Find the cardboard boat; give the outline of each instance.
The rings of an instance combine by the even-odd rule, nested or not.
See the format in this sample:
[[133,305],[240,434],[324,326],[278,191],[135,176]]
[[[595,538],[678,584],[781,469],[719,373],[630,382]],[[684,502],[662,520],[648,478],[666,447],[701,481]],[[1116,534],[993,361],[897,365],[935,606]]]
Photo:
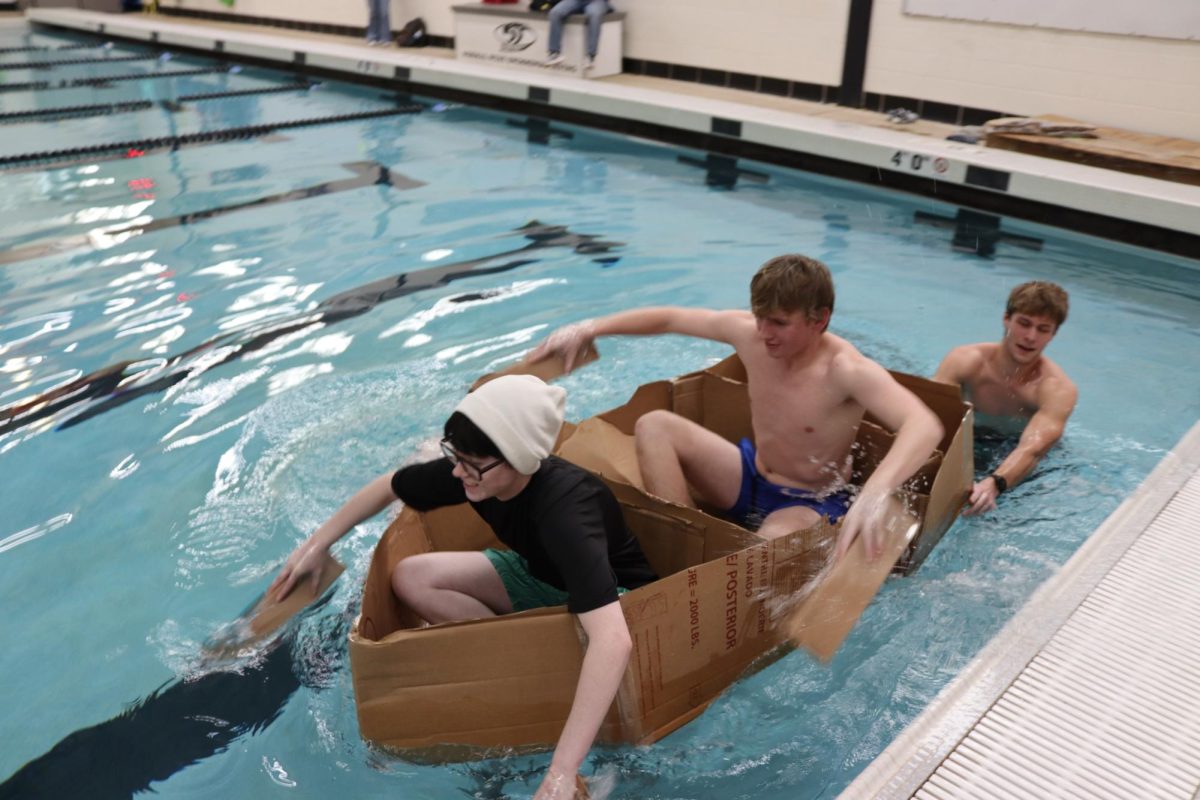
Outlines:
[[[708,370],[641,386],[627,404],[565,429],[557,452],[600,474],[615,494],[659,579],[619,599],[635,645],[622,684],[596,740],[600,743],[650,743],[691,720],[738,677],[785,653],[789,638],[828,659],[903,553],[907,570],[915,567],[954,519],[972,483],[971,412],[954,388],[910,376],[897,376],[936,411],[947,431],[940,449],[897,498],[893,509],[897,532],[889,541],[890,555],[867,567],[860,543],[834,569],[827,564],[838,527],[822,523],[770,541],[713,515],[665,502],[640,490],[631,428],[639,415],[653,408],[670,408],[734,441],[749,432],[749,414],[741,365],[733,358]],[[392,594],[389,575],[402,557],[434,550],[472,550],[498,545],[490,530],[465,503],[423,514],[405,508],[377,544],[364,589],[361,611],[349,635],[349,651],[361,736],[387,749],[425,760],[450,760],[553,747],[570,709],[585,649],[584,633],[565,605],[479,620],[426,626]],[[856,476],[866,477],[886,448],[889,433],[864,421],[856,450]],[[804,589],[807,593],[800,605],[789,601]]]

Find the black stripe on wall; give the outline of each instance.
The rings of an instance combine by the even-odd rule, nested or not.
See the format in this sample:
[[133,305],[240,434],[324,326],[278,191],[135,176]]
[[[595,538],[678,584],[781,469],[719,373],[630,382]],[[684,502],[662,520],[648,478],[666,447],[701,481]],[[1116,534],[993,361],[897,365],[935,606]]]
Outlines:
[[[367,30],[363,27],[331,24],[279,18],[252,16],[232,13],[170,7],[159,5],[159,13],[164,15],[203,19],[238,24],[255,25],[355,37],[365,37]],[[453,38],[433,35],[427,35],[428,45],[436,47],[453,47]],[[399,31],[392,30],[393,36]]]
[[847,34],[844,55],[841,86],[839,90],[838,103],[843,106],[860,107],[862,103],[862,97],[868,48],[871,13],[873,0],[851,0],[847,26]]

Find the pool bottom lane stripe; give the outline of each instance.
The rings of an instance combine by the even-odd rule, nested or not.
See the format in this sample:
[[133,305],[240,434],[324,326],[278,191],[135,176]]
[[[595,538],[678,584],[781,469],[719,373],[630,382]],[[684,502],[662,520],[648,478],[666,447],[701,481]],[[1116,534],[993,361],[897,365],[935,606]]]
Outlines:
[[417,104],[402,107],[280,122],[148,139],[97,144],[59,150],[38,152],[0,157],[0,168],[45,160],[82,160],[91,156],[118,152],[135,151],[143,154],[153,150],[174,149],[182,145],[200,142],[229,141],[254,137],[280,130],[379,118],[420,112],[424,108]]
[[[574,233],[564,226],[547,225],[535,220],[513,231],[528,241],[521,246],[486,256],[389,276],[324,299],[310,312],[244,330],[223,334],[151,367],[147,361],[124,361],[111,364],[55,389],[0,409],[0,436],[85,403],[89,404],[58,425],[58,430],[66,429],[140,397],[154,394],[262,348],[279,337],[320,325],[329,325],[370,312],[381,303],[448,284],[465,277],[504,273],[537,261],[525,256],[537,250],[554,247],[572,248],[579,255],[604,255],[624,245],[595,235]],[[381,167],[377,177],[397,186],[398,177]],[[220,346],[219,358],[212,354]]]
[[[424,183],[391,171],[377,162],[365,161],[343,164],[345,168],[355,173],[354,177],[319,184],[272,195],[241,203],[176,216],[159,218],[143,224],[129,224],[105,229],[105,235],[139,236],[155,231],[182,226],[240,211],[291,202],[348,191],[372,185],[385,185],[404,190],[420,187]],[[91,235],[81,234],[15,249],[0,253],[0,266],[89,247],[93,244]]]

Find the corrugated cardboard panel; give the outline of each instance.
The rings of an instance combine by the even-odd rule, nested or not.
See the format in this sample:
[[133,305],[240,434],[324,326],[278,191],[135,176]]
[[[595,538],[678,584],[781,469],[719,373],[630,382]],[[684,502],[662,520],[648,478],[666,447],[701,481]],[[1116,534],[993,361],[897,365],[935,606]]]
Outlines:
[[787,630],[789,639],[824,661],[830,660],[858,620],[916,534],[919,527],[918,516],[910,510],[912,504],[898,493],[890,501],[891,510],[885,524],[883,553],[873,560],[867,558],[864,538],[859,536],[842,559],[831,564],[789,616]]
[[603,418],[595,417],[583,421],[575,428],[575,432],[556,448],[556,453],[568,461],[610,479],[641,487],[642,481],[632,430],[632,422],[628,434],[616,425]]
[[653,383],[644,384],[639,387],[629,401],[618,408],[598,415],[602,419],[616,427],[621,433],[632,436],[637,419],[648,411],[661,408],[671,409],[672,382],[668,381],[658,381]]
[[571,706],[584,652],[574,618],[561,609],[554,613],[517,614],[464,623],[394,633],[385,643],[366,643],[351,637],[353,676],[362,736],[389,747],[418,747],[433,741],[477,745],[514,743],[512,728],[523,727],[553,732],[539,743],[553,743]]
[[391,588],[390,574],[401,558],[430,550],[428,532],[423,520],[417,512],[406,508],[388,528],[375,548],[364,587],[360,615],[355,628],[365,640],[375,640],[398,628],[415,625],[419,622],[412,613],[399,602]]
[[962,422],[947,450],[945,458],[931,488],[921,532],[913,543],[911,550],[901,565],[905,573],[910,572],[920,564],[953,523],[969,495],[974,479],[973,422],[973,409],[967,406]]

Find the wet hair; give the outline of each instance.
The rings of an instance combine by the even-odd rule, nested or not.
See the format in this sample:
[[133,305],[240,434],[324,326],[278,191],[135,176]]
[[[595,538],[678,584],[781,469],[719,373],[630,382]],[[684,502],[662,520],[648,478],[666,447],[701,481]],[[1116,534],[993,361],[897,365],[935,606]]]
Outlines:
[[1017,313],[1032,316],[1041,316],[1053,320],[1057,326],[1061,326],[1068,316],[1068,294],[1062,287],[1054,283],[1045,281],[1031,281],[1019,285],[1013,289],[1008,298],[1005,314],[1006,319]]
[[454,411],[444,425],[444,435],[446,439],[455,450],[464,455],[476,457],[489,457],[504,460],[497,446],[477,425],[461,412]]
[[803,312],[810,320],[818,319],[822,310],[828,309],[831,315],[834,305],[834,290],[832,278],[828,267],[820,261],[803,255],[787,254],[770,259],[758,271],[751,280],[751,311],[757,318],[777,313]]

